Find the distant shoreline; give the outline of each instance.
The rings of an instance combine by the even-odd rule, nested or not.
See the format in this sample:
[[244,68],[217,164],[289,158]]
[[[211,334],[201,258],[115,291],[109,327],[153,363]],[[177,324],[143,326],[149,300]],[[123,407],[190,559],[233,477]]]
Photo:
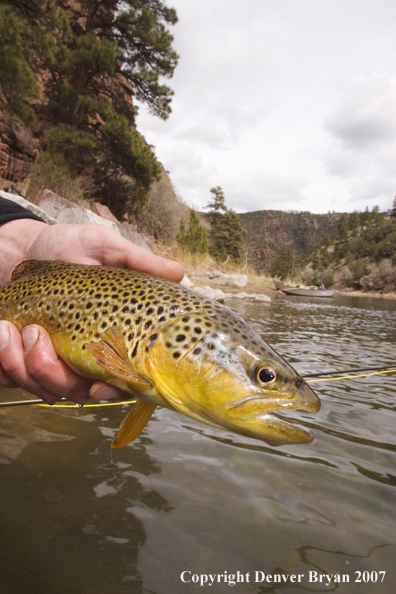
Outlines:
[[375,298],[392,299],[396,299],[396,294],[394,293],[367,292],[357,291],[347,291],[335,290],[334,296],[337,297],[338,295],[356,297]]

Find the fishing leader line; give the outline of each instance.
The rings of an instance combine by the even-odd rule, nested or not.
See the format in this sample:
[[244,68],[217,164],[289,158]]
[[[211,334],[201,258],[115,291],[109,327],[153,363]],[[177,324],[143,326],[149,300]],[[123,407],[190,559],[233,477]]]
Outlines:
[[[383,374],[392,373],[396,373],[396,369],[387,369],[383,367],[375,367],[325,372],[310,374],[305,374],[303,378],[316,378],[318,379],[307,379],[306,383],[320,382],[325,381],[332,381],[346,379],[363,378]],[[25,400],[6,402],[0,402],[0,407],[5,407],[25,405],[34,405],[43,407],[58,408],[83,408],[112,406],[136,403],[136,400],[130,400],[117,402],[99,403],[91,403],[78,406],[75,403],[71,404],[58,404],[50,405],[45,403],[40,399],[31,399],[29,400]],[[337,374],[350,373],[357,373],[361,371],[367,371],[370,370],[376,370],[371,373],[337,376]],[[336,377],[325,377],[317,378],[320,376],[327,376],[330,375],[336,375]]]

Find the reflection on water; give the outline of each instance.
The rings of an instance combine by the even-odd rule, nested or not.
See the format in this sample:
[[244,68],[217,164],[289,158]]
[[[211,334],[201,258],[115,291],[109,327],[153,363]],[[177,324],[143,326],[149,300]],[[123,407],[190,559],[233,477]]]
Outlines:
[[[322,400],[322,410],[316,415],[294,412],[286,416],[312,429],[316,436],[313,444],[272,448],[257,441],[210,428],[161,408],[136,443],[111,453],[110,442],[127,406],[77,410],[28,407],[0,409],[0,443],[1,509],[0,542],[2,593],[11,594],[30,592],[44,594],[165,594],[202,591],[210,587],[179,580],[182,572],[223,575],[222,583],[215,582],[210,591],[225,592],[231,587],[224,583],[224,572],[249,574],[250,582],[238,583],[234,591],[258,594],[289,592],[393,593],[395,581],[396,525],[395,519],[396,453],[395,375],[312,384]],[[231,305],[302,373],[395,363],[396,325],[396,302],[347,298],[328,301],[284,298],[260,305],[236,302]],[[299,583],[254,582],[255,571],[275,575],[304,574]],[[319,574],[343,574],[350,578],[348,583],[308,582],[309,571]],[[387,572],[383,583],[355,582],[360,573],[371,580],[381,571]],[[21,392],[2,390],[0,399],[22,399]]]

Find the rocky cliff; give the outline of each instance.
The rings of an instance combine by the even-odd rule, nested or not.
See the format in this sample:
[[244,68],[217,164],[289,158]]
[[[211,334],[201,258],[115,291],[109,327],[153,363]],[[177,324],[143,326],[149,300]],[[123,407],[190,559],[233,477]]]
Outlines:
[[332,239],[337,235],[340,213],[316,214],[305,212],[287,212],[272,210],[265,210],[240,214],[244,240],[244,249],[247,254],[248,262],[254,266],[258,271],[269,271],[276,255],[280,248],[285,245],[291,248],[295,256],[304,256],[320,245],[328,233]]

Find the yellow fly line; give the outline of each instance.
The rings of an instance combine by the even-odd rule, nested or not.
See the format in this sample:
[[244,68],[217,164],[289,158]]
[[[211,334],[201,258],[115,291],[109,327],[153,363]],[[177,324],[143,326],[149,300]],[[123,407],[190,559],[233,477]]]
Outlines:
[[305,380],[307,384],[308,383],[327,381],[331,381],[344,379],[361,378],[378,375],[381,374],[391,373],[395,373],[396,369],[392,369],[394,370],[386,370],[369,373],[365,374],[353,375],[340,376],[329,378],[323,378],[317,379]]
[[[81,408],[95,407],[112,406],[127,404],[131,404],[136,403],[136,400],[129,400],[127,401],[116,402],[100,403],[95,403],[85,404],[80,407]],[[57,404],[51,405],[44,403],[34,403],[38,406],[54,408],[75,408],[77,404]]]
[[[116,402],[95,403],[91,403],[78,406],[75,403],[71,404],[56,404],[50,405],[45,403],[40,399],[26,399],[28,400],[9,402],[0,402],[0,407],[23,405],[27,405],[29,404],[43,407],[54,408],[79,408],[100,407],[113,406],[136,403],[136,400],[131,400]],[[330,381],[348,379],[363,378],[383,374],[396,373],[396,369],[389,370],[385,370],[362,374],[338,376],[329,378],[329,377],[314,379],[310,379],[304,380],[308,383]]]

